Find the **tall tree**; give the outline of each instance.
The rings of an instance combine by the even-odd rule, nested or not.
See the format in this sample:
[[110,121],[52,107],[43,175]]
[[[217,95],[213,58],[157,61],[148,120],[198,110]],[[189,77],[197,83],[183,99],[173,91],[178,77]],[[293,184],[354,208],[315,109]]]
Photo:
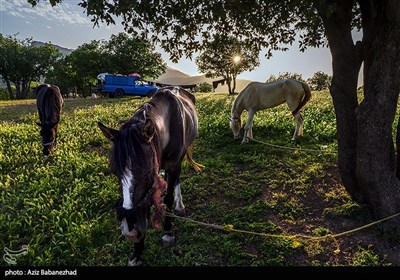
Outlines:
[[84,96],[90,95],[91,86],[95,83],[97,75],[107,70],[105,58],[106,54],[105,45],[102,41],[94,40],[89,43],[81,45],[67,56],[64,61],[65,65],[59,65],[63,68],[68,68],[68,80],[67,84],[72,85],[78,94]]
[[166,65],[162,58],[160,53],[155,52],[155,47],[148,40],[140,38],[136,36],[131,36],[125,33],[120,33],[116,35],[112,35],[110,40],[106,43],[104,56],[106,60],[107,69],[116,73],[124,74],[128,74],[136,72],[146,77],[156,78],[165,72]]
[[230,96],[235,93],[237,75],[245,71],[253,70],[257,66],[259,65],[259,59],[258,57],[259,53],[258,49],[254,49],[244,48],[241,42],[236,38],[231,36],[229,37],[221,37],[216,35],[213,41],[209,43],[205,49],[196,59],[196,63],[200,72],[205,73],[205,77],[215,78],[221,76],[226,80]]
[[10,76],[12,72],[16,72],[16,68],[17,66],[14,60],[15,57],[17,57],[17,49],[19,48],[19,44],[17,40],[14,40],[9,37],[5,37],[0,33],[0,73],[1,77],[4,81],[6,83],[9,94],[10,100],[15,98],[11,84]]
[[154,47],[147,40],[135,38],[124,33],[120,33],[116,35],[112,35],[109,41],[103,41],[95,40],[80,46],[63,59],[61,62],[54,65],[54,70],[48,76],[48,81],[54,81],[63,88],[71,90],[83,96],[88,96],[92,85],[96,82],[97,74],[106,72],[110,73],[129,74],[135,72],[139,73],[145,77],[157,77],[165,71],[166,64],[162,59],[160,54],[154,51]]
[[[31,82],[40,80],[49,70],[54,62],[61,57],[61,53],[54,47],[50,45],[46,45],[38,47],[31,46],[31,39],[18,40],[18,39],[10,37],[4,37],[0,34],[0,74],[6,83],[11,98],[18,98],[16,99],[26,98],[30,89]],[[15,96],[10,84],[14,82],[15,88]]]
[[71,67],[67,62],[66,56],[56,62],[46,76],[45,81],[47,83],[48,83],[56,85],[60,88],[62,96],[66,99],[73,88],[74,89],[76,85],[74,83],[74,76],[75,78],[74,72]]
[[[227,0],[205,1],[183,0],[174,2],[170,0],[110,1],[82,0],[80,4],[94,18],[94,22],[104,21],[114,23],[113,16],[121,16],[126,30],[135,33],[148,34],[176,59],[184,55],[202,49],[213,34],[224,36],[233,35],[259,48],[266,47],[270,55],[272,50],[283,49],[282,45],[294,42],[296,31],[301,31],[300,48],[302,50],[309,46],[329,45],[332,57],[333,76],[330,91],[333,101],[337,120],[338,164],[343,184],[353,199],[360,203],[368,203],[378,217],[394,213],[400,210],[400,181],[395,175],[395,155],[392,130],[400,87],[400,11],[400,0],[307,0],[233,1]],[[359,105],[357,97],[357,80],[362,62],[364,62],[364,97]],[[363,39],[354,43],[351,32],[355,25],[360,26],[363,32]],[[62,0],[51,0],[52,5],[58,3]],[[34,5],[38,0],[27,0]],[[400,144],[400,134],[396,139]]]
[[330,86],[332,81],[332,76],[331,76],[327,74],[322,71],[318,71],[314,73],[313,76],[306,80],[312,90],[320,91],[329,89]]

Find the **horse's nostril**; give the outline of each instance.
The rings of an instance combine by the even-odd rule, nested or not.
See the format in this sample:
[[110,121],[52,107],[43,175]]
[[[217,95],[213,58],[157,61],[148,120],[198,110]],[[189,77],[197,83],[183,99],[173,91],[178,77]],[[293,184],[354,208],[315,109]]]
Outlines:
[[137,238],[141,238],[142,236],[142,232],[141,231],[137,231]]

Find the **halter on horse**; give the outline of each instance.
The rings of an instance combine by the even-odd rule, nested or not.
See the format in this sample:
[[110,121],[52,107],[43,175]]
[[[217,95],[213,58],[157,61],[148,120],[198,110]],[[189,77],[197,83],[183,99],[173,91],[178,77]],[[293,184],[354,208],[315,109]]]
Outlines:
[[51,151],[56,149],[57,143],[57,130],[61,112],[64,102],[60,90],[57,86],[47,84],[43,84],[36,88],[37,103],[36,101],[40,122],[36,122],[41,128],[40,133],[42,137],[43,155],[48,156]]
[[300,111],[307,103],[311,98],[311,90],[307,84],[293,79],[287,79],[268,83],[252,82],[238,95],[233,104],[231,112],[230,126],[233,132],[235,139],[239,137],[241,126],[241,115],[244,110],[247,110],[249,114],[247,122],[244,128],[244,134],[242,144],[248,143],[249,139],[253,138],[252,128],[254,115],[257,111],[277,106],[286,102],[296,122],[296,128],[292,138],[293,142],[297,136],[303,136],[303,119],[300,113]]
[[[120,222],[123,235],[134,242],[134,253],[127,265],[136,265],[141,263],[141,255],[144,249],[144,241],[152,206],[154,206],[154,214],[152,220],[152,226],[159,229],[159,223],[164,219],[164,233],[163,240],[164,246],[171,246],[176,241],[171,231],[172,225],[170,216],[164,217],[162,202],[170,212],[175,199],[175,211],[184,212],[180,187],[180,181],[181,163],[185,155],[193,167],[198,171],[202,167],[193,161],[191,146],[197,134],[198,124],[197,115],[194,104],[194,96],[182,88],[176,87],[166,87],[159,90],[149,102],[144,103],[130,119],[121,126],[120,130],[109,128],[100,123],[98,125],[105,136],[113,142],[110,158],[110,169],[119,179],[122,198],[116,205],[117,216]],[[160,169],[165,169],[165,180],[158,175]]]

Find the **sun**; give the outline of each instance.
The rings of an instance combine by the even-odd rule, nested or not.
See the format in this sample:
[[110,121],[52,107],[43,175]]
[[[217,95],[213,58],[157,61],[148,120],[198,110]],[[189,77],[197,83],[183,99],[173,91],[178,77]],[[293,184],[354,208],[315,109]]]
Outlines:
[[236,64],[238,64],[241,60],[241,56],[237,55],[236,54],[233,58],[233,62]]

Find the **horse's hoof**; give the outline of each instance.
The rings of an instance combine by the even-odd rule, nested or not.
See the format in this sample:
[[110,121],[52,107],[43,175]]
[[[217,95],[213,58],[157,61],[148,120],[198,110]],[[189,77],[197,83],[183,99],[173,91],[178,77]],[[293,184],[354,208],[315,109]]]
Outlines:
[[143,265],[143,260],[140,258],[141,259],[135,258],[133,260],[129,260],[127,264],[127,266],[139,266]]
[[175,208],[175,213],[179,216],[184,216],[186,215],[186,211],[185,208]]
[[165,248],[169,248],[173,246],[174,246],[176,241],[175,236],[170,235],[166,234],[162,237],[162,239],[163,247]]
[[241,143],[241,145],[246,144],[250,141],[246,140],[248,141],[243,140]]

